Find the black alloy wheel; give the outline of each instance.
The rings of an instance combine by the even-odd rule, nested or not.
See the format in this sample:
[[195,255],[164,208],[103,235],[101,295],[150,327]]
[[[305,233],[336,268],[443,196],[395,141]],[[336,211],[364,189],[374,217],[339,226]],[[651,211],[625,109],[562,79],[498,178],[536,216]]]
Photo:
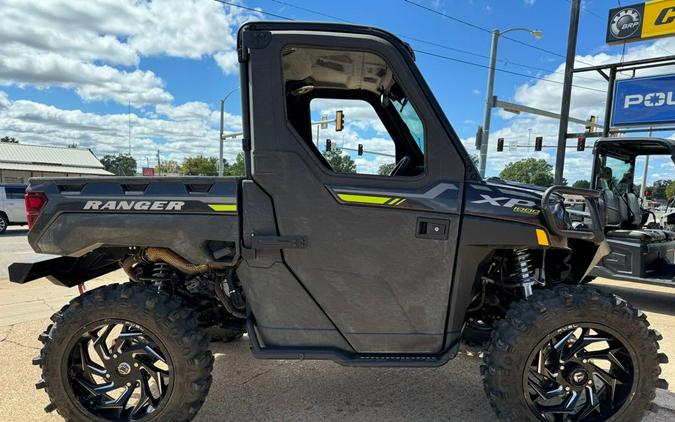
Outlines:
[[52,322],[38,338],[44,345],[32,362],[40,367],[42,376],[35,387],[46,392],[50,402],[45,408],[46,412],[56,411],[66,420],[73,422],[108,421],[166,421],[185,422],[194,418],[204,402],[209,391],[214,360],[209,348],[209,337],[201,327],[196,314],[178,298],[159,291],[152,286],[136,283],[104,285],[78,296],[51,317]]
[[632,397],[634,386],[634,353],[611,329],[595,324],[581,324],[559,330],[546,337],[530,355],[530,364],[523,376],[523,380],[527,403],[535,414],[541,415],[543,420],[554,422],[561,421],[602,421],[610,419]]
[[659,351],[659,341],[663,338],[656,330],[650,329],[646,316],[623,299],[590,286],[570,286],[562,285],[547,289],[537,289],[528,299],[512,303],[503,320],[496,321],[481,371],[488,400],[499,419],[505,421],[575,422],[582,421],[636,421],[642,419],[654,399],[656,388],[668,388],[668,383],[659,377],[661,370],[660,365],[668,362],[667,356]]
[[131,421],[145,418],[161,407],[163,400],[173,387],[173,365],[165,348],[154,335],[145,328],[128,321],[114,320],[91,324],[85,328],[78,339],[72,344],[65,370],[75,399],[91,414],[109,420]]

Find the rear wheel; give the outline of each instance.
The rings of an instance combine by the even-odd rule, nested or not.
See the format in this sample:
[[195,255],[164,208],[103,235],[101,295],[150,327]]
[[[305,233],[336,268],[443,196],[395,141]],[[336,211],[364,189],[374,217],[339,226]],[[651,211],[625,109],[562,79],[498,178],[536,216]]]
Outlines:
[[640,420],[655,395],[655,388],[668,386],[664,380],[659,380],[660,369],[659,364],[668,362],[666,356],[658,351],[660,335],[651,329],[643,314],[621,299],[593,288],[564,286],[554,289],[535,292],[528,300],[515,303],[508,312],[505,319],[497,323],[483,369],[485,390],[494,409],[502,420],[581,421]]
[[1,234],[6,231],[7,228],[9,224],[9,222],[7,218],[4,214],[0,213],[0,234]]
[[34,363],[41,365],[43,378],[36,386],[46,389],[51,401],[46,411],[55,410],[66,419],[74,421],[99,420],[134,421],[165,420],[185,421],[193,418],[203,403],[210,386],[213,358],[208,349],[208,336],[199,327],[195,315],[174,299],[148,286],[127,284],[104,286],[79,296],[52,317],[53,322],[39,338],[45,344]]

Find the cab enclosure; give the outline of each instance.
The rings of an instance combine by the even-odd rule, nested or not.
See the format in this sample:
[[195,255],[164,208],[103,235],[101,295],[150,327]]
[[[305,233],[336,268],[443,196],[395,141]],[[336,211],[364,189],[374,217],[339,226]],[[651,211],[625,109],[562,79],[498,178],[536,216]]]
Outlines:
[[611,250],[591,272],[591,275],[631,281],[637,281],[675,285],[675,232],[668,230],[668,225],[662,225],[651,211],[643,208],[639,196],[639,189],[634,179],[636,158],[640,156],[669,156],[675,163],[675,141],[669,139],[649,138],[605,138],[597,141],[594,148],[593,188],[601,191],[606,209],[606,237]]

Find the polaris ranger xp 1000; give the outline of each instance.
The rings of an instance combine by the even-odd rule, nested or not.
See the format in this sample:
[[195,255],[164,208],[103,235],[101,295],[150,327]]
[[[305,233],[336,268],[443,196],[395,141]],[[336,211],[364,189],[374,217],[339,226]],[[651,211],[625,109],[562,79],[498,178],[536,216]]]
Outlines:
[[[45,344],[34,362],[43,372],[37,387],[47,392],[51,409],[69,420],[191,420],[202,405],[210,387],[213,362],[206,330],[217,331],[222,338],[235,339],[247,331],[253,355],[265,359],[325,359],[351,366],[439,367],[457,354],[462,336],[475,340],[491,334],[482,373],[487,397],[500,419],[516,421],[639,420],[664,382],[660,378],[659,334],[650,328],[643,314],[618,297],[579,283],[608,250],[604,237],[604,207],[598,192],[557,186],[543,192],[520,185],[482,180],[415,64],[414,52],[394,35],[369,27],[336,24],[259,22],[243,25],[238,34],[243,123],[244,177],[191,177],[33,178],[26,196],[30,246],[46,256],[10,266],[11,281],[21,284],[42,277],[70,287],[122,267],[130,281],[89,290],[60,309],[39,339]],[[361,105],[343,112],[350,117],[367,108],[379,121],[375,143],[388,136],[392,149],[376,156],[393,161],[373,172],[365,171],[373,161],[346,164],[314,137],[312,103]],[[584,197],[591,222],[574,229],[563,205],[563,193]]]

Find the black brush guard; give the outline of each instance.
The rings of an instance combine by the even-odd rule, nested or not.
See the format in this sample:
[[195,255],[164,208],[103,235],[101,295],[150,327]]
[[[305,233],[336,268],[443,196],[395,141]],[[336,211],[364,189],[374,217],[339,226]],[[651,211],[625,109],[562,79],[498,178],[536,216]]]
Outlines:
[[[541,208],[549,230],[557,236],[590,241],[597,245],[601,243],[605,240],[604,229],[604,220],[605,218],[604,205],[599,191],[586,189],[574,188],[563,186],[552,186],[546,190],[542,198]],[[580,196],[584,198],[590,217],[592,225],[591,230],[584,230],[564,229],[559,227],[560,220],[555,217],[550,209],[551,197],[556,194],[560,195],[564,194]]]

